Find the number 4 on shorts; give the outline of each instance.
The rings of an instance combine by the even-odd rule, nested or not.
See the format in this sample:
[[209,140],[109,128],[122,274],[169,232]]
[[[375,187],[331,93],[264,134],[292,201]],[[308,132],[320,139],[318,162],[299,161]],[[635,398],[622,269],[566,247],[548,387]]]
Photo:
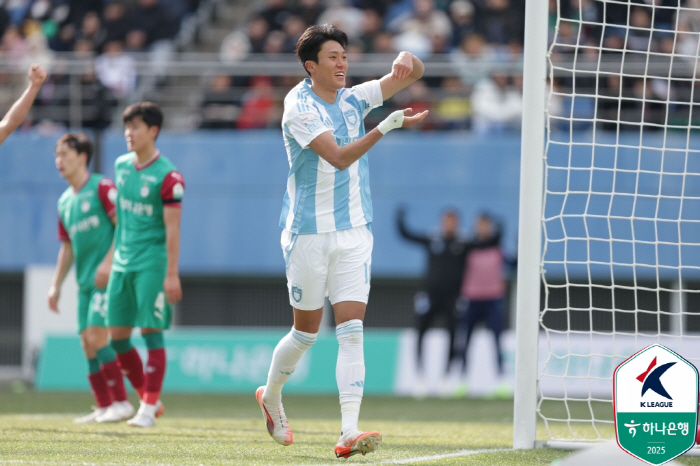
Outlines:
[[157,318],[162,320],[163,318],[163,312],[165,305],[165,297],[164,292],[159,292],[156,298],[154,305],[155,311],[154,309],[154,314]]

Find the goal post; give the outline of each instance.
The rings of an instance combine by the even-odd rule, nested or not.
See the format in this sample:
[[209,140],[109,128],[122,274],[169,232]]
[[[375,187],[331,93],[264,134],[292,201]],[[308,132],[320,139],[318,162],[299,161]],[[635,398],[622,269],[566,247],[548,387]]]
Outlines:
[[522,123],[518,244],[516,338],[514,400],[514,430],[513,445],[515,449],[526,449],[535,447],[536,433],[537,381],[538,359],[532,355],[537,352],[538,343],[541,278],[540,274],[544,144],[545,138],[545,96],[548,2],[539,0],[526,0],[523,76],[523,112]]
[[[627,0],[558,0],[553,32],[548,38],[549,16],[547,1],[526,0],[523,84],[523,105],[520,191],[513,447],[518,450],[543,445],[571,448],[613,438],[612,375],[616,366],[639,349],[654,343],[663,344],[699,366],[700,354],[700,0],[681,2],[631,2]],[[577,5],[566,11],[561,5]]]

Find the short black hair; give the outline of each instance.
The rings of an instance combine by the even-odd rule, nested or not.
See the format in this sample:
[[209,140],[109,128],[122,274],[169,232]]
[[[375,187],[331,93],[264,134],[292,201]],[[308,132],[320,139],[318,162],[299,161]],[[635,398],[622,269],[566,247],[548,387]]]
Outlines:
[[162,127],[163,119],[163,113],[160,107],[155,103],[147,101],[142,101],[128,106],[124,111],[122,116],[123,122],[125,124],[131,121],[136,117],[140,117],[148,127],[158,126],[159,132]]
[[55,146],[57,147],[62,144],[66,145],[77,152],[78,154],[85,153],[87,156],[86,166],[89,166],[92,158],[94,147],[91,141],[87,135],[83,133],[68,133],[59,138]]
[[348,38],[346,34],[332,25],[325,23],[321,25],[315,25],[308,27],[298,40],[296,46],[296,54],[306,73],[310,76],[309,72],[305,66],[305,62],[309,60],[318,63],[318,54],[325,42],[330,41],[337,41],[344,49],[348,44]]

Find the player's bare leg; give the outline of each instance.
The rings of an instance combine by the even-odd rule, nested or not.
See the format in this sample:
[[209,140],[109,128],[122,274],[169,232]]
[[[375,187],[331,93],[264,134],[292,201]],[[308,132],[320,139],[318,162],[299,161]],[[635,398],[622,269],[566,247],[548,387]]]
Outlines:
[[293,443],[293,435],[284,411],[282,403],[282,388],[294,371],[303,354],[315,343],[323,313],[323,308],[309,311],[294,309],[294,326],[290,332],[280,340],[274,351],[266,385],[258,388],[256,392],[256,397],[266,423],[268,432],[275,441],[285,446]]
[[381,446],[382,436],[376,431],[363,432],[358,429],[358,421],[364,386],[365,374],[363,342],[363,321],[366,309],[366,304],[354,301],[337,302],[333,307],[336,320],[336,335],[339,345],[338,358],[336,368],[336,379],[338,385],[342,419],[341,435],[335,447],[335,456],[345,458],[360,453],[364,455],[377,449]]

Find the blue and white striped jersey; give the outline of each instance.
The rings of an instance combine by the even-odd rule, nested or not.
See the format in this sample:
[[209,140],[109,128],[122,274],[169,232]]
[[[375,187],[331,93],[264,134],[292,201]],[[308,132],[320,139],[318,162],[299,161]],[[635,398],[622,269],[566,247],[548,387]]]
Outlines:
[[290,168],[280,221],[280,226],[294,234],[312,234],[343,230],[372,223],[372,206],[370,197],[368,155],[364,155],[344,171],[338,170],[308,147],[317,136],[327,131],[331,132],[339,146],[343,146],[362,137],[365,133],[364,119],[369,112],[383,103],[381,87],[378,80],[369,81],[351,88],[344,88],[337,91],[337,98],[333,104],[326,103],[310,89],[311,80],[307,78],[292,89],[285,98],[282,123],[283,133]]

